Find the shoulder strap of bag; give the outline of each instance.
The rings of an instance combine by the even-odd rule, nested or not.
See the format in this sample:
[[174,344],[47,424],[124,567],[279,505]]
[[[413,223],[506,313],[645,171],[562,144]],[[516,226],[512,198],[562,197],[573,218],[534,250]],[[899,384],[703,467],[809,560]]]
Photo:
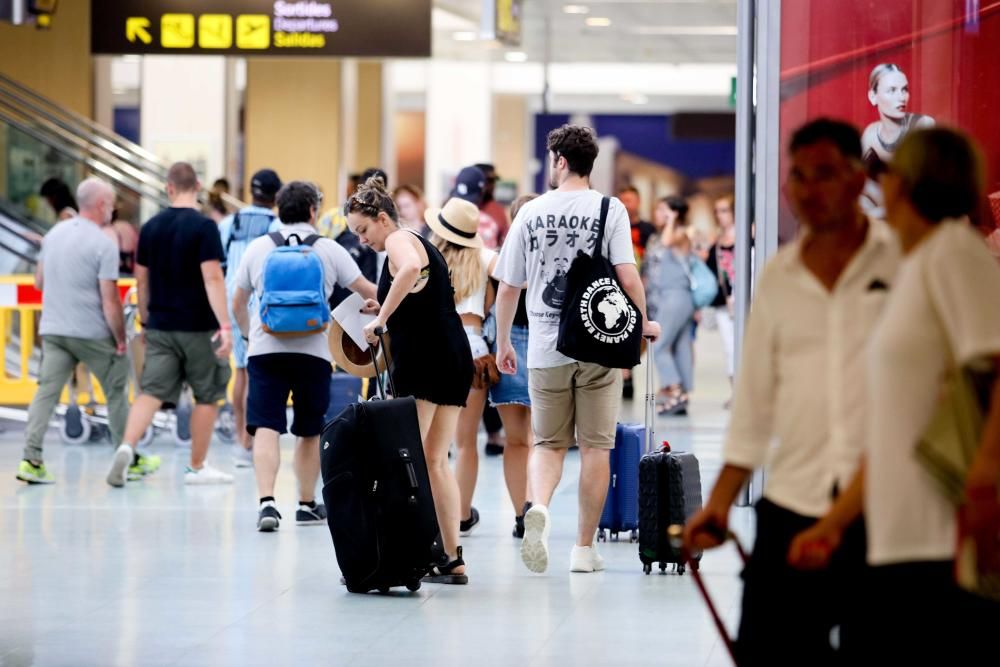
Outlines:
[[234,232],[239,229],[240,215],[238,211],[234,214],[232,224],[230,228],[225,248],[225,254],[228,259],[231,244],[234,239]]
[[300,245],[313,246],[321,237],[316,234],[311,234],[299,243]]
[[609,212],[610,198],[605,195],[602,199],[600,217],[598,223],[598,232],[593,257],[596,258],[600,257],[602,253],[603,240],[607,217]]
[[283,246],[287,244],[287,240],[283,236],[281,233],[276,231],[268,234],[268,237],[274,242],[276,246]]
[[721,258],[719,250],[720,246],[716,243],[712,251],[714,253],[715,257],[716,270],[720,288],[725,298],[729,299],[729,290],[727,289],[728,279],[724,271],[721,266]]

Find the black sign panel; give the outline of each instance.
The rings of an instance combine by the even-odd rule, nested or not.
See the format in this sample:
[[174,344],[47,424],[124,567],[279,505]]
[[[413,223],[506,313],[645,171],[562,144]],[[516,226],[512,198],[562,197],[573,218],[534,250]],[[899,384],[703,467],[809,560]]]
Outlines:
[[431,54],[431,0],[93,0],[91,16],[92,54],[193,54],[321,56],[426,57]]

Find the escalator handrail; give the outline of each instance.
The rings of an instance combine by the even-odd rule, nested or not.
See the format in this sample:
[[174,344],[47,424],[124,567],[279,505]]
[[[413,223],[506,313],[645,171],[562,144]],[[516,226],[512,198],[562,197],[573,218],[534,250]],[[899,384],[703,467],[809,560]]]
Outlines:
[[[64,117],[69,119],[78,126],[86,129],[79,134],[92,137],[96,135],[123,148],[161,171],[164,178],[166,173],[165,167],[156,155],[137,144],[111,131],[90,119],[69,109],[64,108],[17,81],[5,75],[0,72],[0,84],[13,89],[22,96],[33,100],[43,105],[49,110],[54,109]],[[54,116],[50,111],[47,115]]]

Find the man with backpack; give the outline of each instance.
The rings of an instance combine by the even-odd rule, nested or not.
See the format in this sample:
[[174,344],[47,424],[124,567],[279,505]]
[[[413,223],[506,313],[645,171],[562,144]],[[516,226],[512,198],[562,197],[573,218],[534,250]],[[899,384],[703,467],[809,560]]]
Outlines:
[[[577,441],[580,447],[579,518],[576,541],[570,556],[571,572],[596,572],[605,567],[593,543],[609,486],[610,450],[614,448],[622,385],[621,370],[570,358],[557,350],[563,301],[549,285],[564,279],[562,274],[579,251],[592,256],[597,250],[613,264],[616,281],[635,305],[643,336],[657,338],[660,326],[646,318],[645,296],[632,248],[628,216],[619,199],[610,198],[606,210],[603,196],[590,188],[589,177],[599,149],[592,129],[567,124],[549,133],[547,140],[553,190],[523,205],[511,227],[493,275],[501,281],[497,299],[497,364],[502,373],[513,374],[517,372],[517,357],[511,342],[511,328],[522,285],[527,284],[529,393],[531,398],[535,447],[529,463],[529,479],[534,505],[524,516],[525,532],[520,555],[532,572],[543,572],[548,568],[549,505],[561,477],[567,450]],[[605,322],[622,319],[617,300],[597,303]],[[599,244],[602,213],[604,218],[603,241]]]
[[[279,218],[286,222],[276,231],[250,243],[237,271],[233,307],[241,331],[248,332],[248,376],[247,431],[254,439],[253,460],[260,499],[258,531],[271,532],[278,529],[281,517],[273,494],[280,460],[279,436],[287,431],[286,404],[291,393],[294,413],[291,431],[297,438],[293,462],[300,493],[296,521],[300,526],[325,522],[325,507],[315,502],[315,488],[320,470],[319,440],[330,395],[331,358],[327,333],[330,317],[328,301],[335,285],[346,286],[366,299],[375,299],[376,286],[364,276],[348,252],[334,241],[318,236],[315,225],[323,197],[311,183],[293,181],[284,186],[277,195]],[[252,295],[258,299],[259,307],[248,308]]]
[[[244,208],[223,220],[218,227],[226,258],[225,269],[227,298],[230,306],[230,317],[235,322],[239,322],[232,311],[233,297],[236,286],[235,276],[242,258],[251,242],[260,237],[277,230],[281,225],[274,212],[275,198],[282,185],[279,175],[271,169],[261,169],[254,174],[251,180],[252,205]],[[240,330],[235,330],[233,338],[233,355],[235,375],[232,393],[232,403],[236,435],[241,446],[234,455],[235,467],[249,467],[253,466],[252,441],[246,431],[247,373],[247,348]]]

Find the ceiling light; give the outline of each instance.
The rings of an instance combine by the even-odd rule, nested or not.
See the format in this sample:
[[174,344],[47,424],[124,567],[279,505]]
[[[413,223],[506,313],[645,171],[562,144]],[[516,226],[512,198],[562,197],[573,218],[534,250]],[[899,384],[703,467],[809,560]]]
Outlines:
[[522,63],[528,60],[527,54],[523,52],[517,51],[513,51],[505,53],[505,60],[509,62],[516,63]]
[[585,22],[587,26],[594,27],[607,27],[611,25],[611,19],[606,17],[588,17]]
[[472,31],[459,31],[453,33],[452,36],[453,40],[458,41],[466,42],[477,41],[477,34]]
[[737,28],[734,26],[641,26],[631,29],[632,33],[640,35],[675,36],[737,36]]
[[563,6],[563,12],[566,14],[578,14],[576,15],[588,14],[590,10],[588,6],[584,5],[577,5],[572,4]]

